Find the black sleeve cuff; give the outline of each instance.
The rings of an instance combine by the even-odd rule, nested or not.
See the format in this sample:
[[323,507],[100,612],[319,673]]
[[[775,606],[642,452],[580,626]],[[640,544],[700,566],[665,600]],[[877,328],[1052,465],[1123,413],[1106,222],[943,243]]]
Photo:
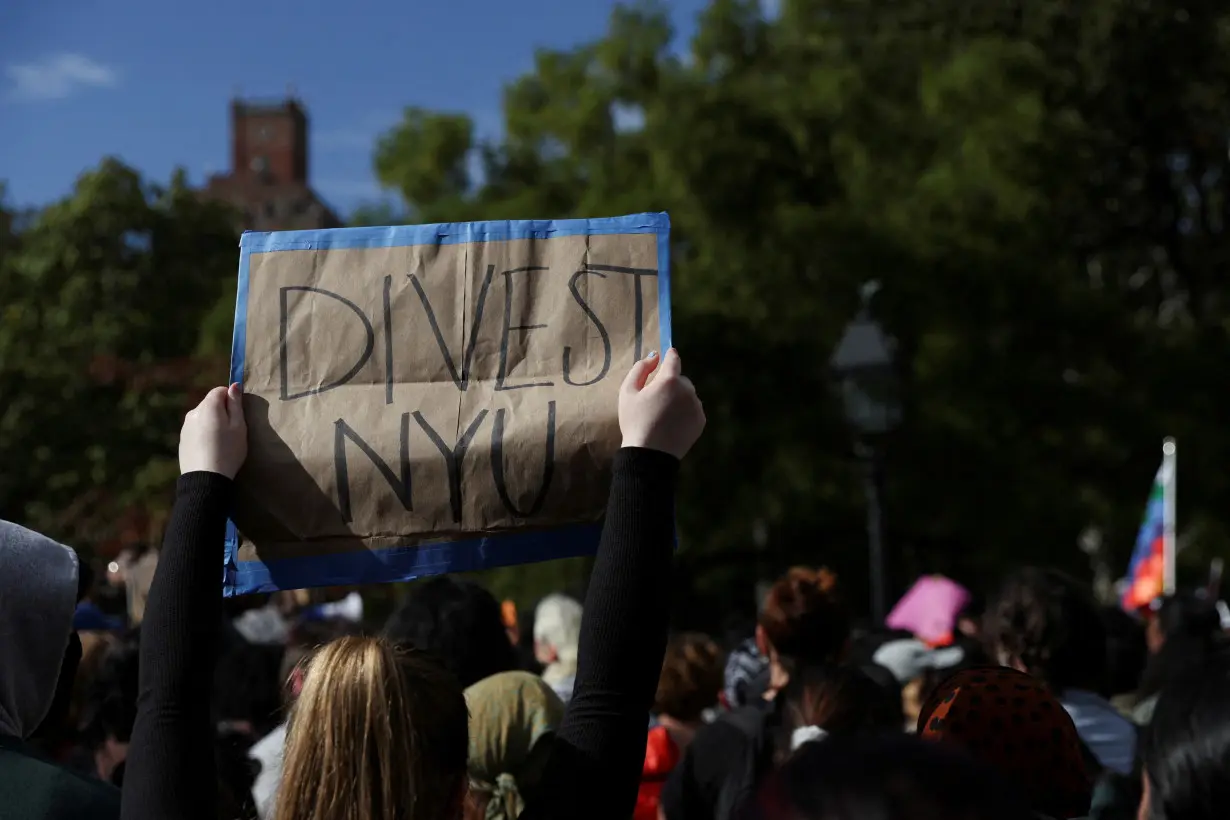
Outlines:
[[176,491],[177,498],[192,501],[194,506],[203,506],[212,513],[220,508],[228,515],[234,496],[234,481],[222,474],[206,471],[195,471],[181,475],[177,482]]
[[678,475],[681,461],[672,455],[658,450],[636,447],[622,447],[616,454],[613,464],[613,473],[643,481],[660,482],[672,487]]

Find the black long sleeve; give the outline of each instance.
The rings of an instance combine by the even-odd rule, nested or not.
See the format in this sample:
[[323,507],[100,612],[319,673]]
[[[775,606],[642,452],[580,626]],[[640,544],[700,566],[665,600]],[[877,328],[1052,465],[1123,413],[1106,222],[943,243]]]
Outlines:
[[539,789],[523,814],[523,820],[549,820],[584,817],[588,820],[625,820],[632,815],[644,759],[649,713],[659,677],[667,639],[674,532],[674,489],[679,460],[658,451],[627,448],[617,453],[605,525],[588,592],[581,629],[576,683]]
[[137,714],[127,758],[122,801],[122,820],[179,820],[188,818],[217,819],[217,776],[210,713],[212,682],[218,650],[218,625],[223,615],[220,589],[222,548],[233,489],[233,481],[215,473],[195,472],[182,476],[142,623]]
[[[522,815],[528,820],[578,817],[624,820],[631,814],[644,755],[647,719],[665,650],[674,531],[674,484],[679,461],[656,451],[624,449],[616,456],[606,523],[590,586],[580,639],[577,682],[542,782],[541,796]],[[217,794],[209,711],[212,671],[216,659],[221,600],[218,590],[220,553],[233,485],[221,476],[199,472],[182,478],[142,629],[140,696],[124,785],[122,820],[173,820],[216,817]]]

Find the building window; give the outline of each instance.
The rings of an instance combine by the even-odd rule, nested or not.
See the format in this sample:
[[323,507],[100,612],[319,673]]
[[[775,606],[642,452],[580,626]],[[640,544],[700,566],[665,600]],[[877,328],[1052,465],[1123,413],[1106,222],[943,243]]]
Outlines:
[[250,164],[252,171],[259,174],[266,172],[268,169],[268,160],[263,156],[258,156],[253,158]]
[[267,142],[272,139],[273,131],[270,126],[260,126],[257,131],[257,142]]
[[276,214],[276,203],[271,201],[264,204],[264,214],[266,218],[273,218]]

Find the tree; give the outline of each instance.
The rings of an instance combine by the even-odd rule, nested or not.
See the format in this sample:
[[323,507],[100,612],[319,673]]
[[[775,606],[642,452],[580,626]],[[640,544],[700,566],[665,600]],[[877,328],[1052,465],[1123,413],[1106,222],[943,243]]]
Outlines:
[[178,425],[202,384],[214,382],[212,362],[193,359],[205,311],[233,284],[236,237],[228,211],[200,199],[179,173],[167,187],[145,184],[136,172],[114,160],[105,160],[97,170],[84,174],[69,197],[40,211],[11,238],[11,249],[0,258],[0,396],[0,460],[11,467],[0,472],[0,516],[19,520],[76,546],[97,545],[120,537],[125,526],[145,530],[151,516],[168,505],[175,475]]
[[[686,540],[680,564],[702,592],[745,586],[748,564],[766,572],[794,560],[831,562],[856,579],[863,577],[862,505],[846,432],[829,395],[825,364],[865,280],[884,283],[875,309],[900,342],[909,413],[888,450],[889,525],[899,588],[918,571],[940,569],[985,583],[1009,564],[1033,561],[1080,567],[1076,536],[1091,523],[1109,533],[1116,563],[1125,564],[1163,434],[1177,435],[1184,454],[1182,516],[1206,545],[1225,542],[1226,437],[1217,424],[1230,397],[1214,376],[1226,338],[1226,210],[1230,13],[1210,3],[1174,8],[1116,0],[985,5],[915,0],[787,0],[771,21],[752,0],[713,0],[684,59],[674,54],[667,14],[655,3],[618,8],[606,36],[568,51],[539,51],[532,72],[507,86],[503,139],[477,144],[466,118],[414,110],[378,144],[376,173],[422,221],[596,216],[664,208],[672,213],[676,335],[711,416],[706,440],[686,467],[680,517]],[[769,526],[769,557],[749,545],[753,520]]]

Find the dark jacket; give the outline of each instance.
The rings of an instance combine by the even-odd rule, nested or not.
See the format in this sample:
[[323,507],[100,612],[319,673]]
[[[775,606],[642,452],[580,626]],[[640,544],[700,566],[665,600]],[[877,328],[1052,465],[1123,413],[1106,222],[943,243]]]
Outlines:
[[750,704],[725,715],[700,729],[664,786],[660,804],[667,820],[737,820],[754,797],[759,782],[773,768],[774,736],[780,731],[782,719],[779,699],[768,701],[759,698]]
[[100,782],[91,781],[36,755],[25,742],[47,718],[59,693],[68,691],[63,682],[71,679],[79,653],[68,662],[67,649],[80,646],[71,641],[72,622],[78,595],[79,568],[75,552],[37,533],[0,520],[0,820],[118,819],[120,808],[119,791]]
[[120,816],[120,791],[115,787],[100,781],[88,779],[54,763],[41,759],[22,742],[12,737],[0,737],[0,820],[114,820]]

